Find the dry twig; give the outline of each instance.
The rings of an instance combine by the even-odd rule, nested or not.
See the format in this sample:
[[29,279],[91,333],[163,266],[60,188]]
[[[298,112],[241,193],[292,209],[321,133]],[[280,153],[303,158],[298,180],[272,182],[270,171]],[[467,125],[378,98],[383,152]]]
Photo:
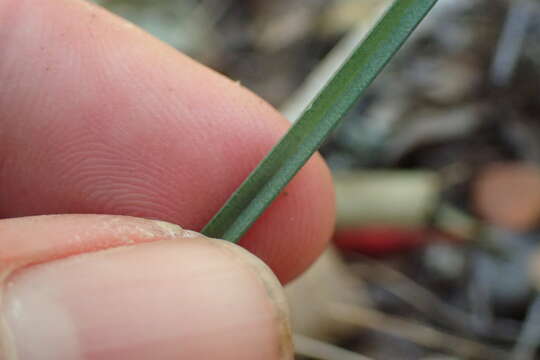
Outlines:
[[508,359],[509,355],[507,351],[491,346],[457,336],[445,333],[441,331],[422,324],[416,323],[404,318],[384,314],[376,310],[344,304],[336,303],[329,306],[334,316],[344,322],[356,324],[358,326],[402,338],[431,349],[441,350],[461,356],[468,359]]

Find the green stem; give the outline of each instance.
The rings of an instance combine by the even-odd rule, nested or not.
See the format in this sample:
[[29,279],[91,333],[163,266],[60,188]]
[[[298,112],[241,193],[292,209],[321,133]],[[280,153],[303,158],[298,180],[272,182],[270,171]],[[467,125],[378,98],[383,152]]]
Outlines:
[[424,17],[438,0],[396,0],[370,33],[330,81],[283,138],[249,176],[202,231],[205,235],[230,241],[237,242],[241,237],[258,218],[336,127],[340,121],[397,51]]

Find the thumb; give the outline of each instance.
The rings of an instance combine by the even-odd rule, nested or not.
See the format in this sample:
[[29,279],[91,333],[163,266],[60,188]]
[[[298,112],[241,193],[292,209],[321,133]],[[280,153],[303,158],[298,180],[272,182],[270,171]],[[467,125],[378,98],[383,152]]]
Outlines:
[[141,359],[264,359],[275,360],[293,358],[284,298],[280,285],[265,265],[240,247],[180,229],[170,224],[126,217],[82,215],[62,215],[0,220],[0,320],[0,358],[12,360]]

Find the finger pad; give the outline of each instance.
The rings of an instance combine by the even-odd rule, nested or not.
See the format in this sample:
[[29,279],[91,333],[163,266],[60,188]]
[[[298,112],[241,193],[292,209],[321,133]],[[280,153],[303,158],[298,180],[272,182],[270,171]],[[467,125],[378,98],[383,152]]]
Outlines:
[[[4,191],[0,216],[6,217],[56,213],[99,213],[129,215],[166,220],[199,231],[288,128],[285,120],[265,103],[237,84],[209,70],[97,8],[77,2],[60,0],[36,4],[30,1],[18,6],[13,16],[19,18],[19,26],[5,37],[8,56],[0,66],[0,77],[10,91],[0,92],[0,119],[6,119],[2,151],[10,160],[4,161],[2,181]],[[320,158],[314,157],[246,237],[242,243],[266,261],[285,283],[311,263],[322,249],[330,234],[333,218],[333,197],[328,172]],[[31,28],[41,35],[33,38],[24,28]],[[7,76],[16,70],[16,84]]]

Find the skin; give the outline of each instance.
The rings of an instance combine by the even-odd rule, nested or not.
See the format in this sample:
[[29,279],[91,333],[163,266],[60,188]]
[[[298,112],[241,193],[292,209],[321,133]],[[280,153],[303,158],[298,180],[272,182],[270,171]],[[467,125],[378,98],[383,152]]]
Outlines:
[[[304,271],[323,250],[333,228],[334,198],[330,175],[322,159],[316,154],[242,240],[241,245],[255,255],[221,241],[210,240],[137,217],[162,220],[199,231],[287,129],[287,121],[265,102],[235,83],[185,56],[102,9],[77,0],[1,0],[0,7],[0,190],[0,267],[1,293],[0,310],[4,330],[0,332],[0,359],[116,359],[127,358],[186,359],[199,358],[230,359],[278,359],[291,357],[283,295],[274,274],[284,284]],[[35,324],[50,322],[59,331],[56,337],[37,331]],[[58,338],[65,339],[63,352],[43,357]],[[65,215],[34,217],[47,214],[99,214],[132,216]],[[38,353],[28,350],[30,342],[42,347]],[[81,288],[79,278],[92,274]],[[197,281],[184,274],[198,274]]]

